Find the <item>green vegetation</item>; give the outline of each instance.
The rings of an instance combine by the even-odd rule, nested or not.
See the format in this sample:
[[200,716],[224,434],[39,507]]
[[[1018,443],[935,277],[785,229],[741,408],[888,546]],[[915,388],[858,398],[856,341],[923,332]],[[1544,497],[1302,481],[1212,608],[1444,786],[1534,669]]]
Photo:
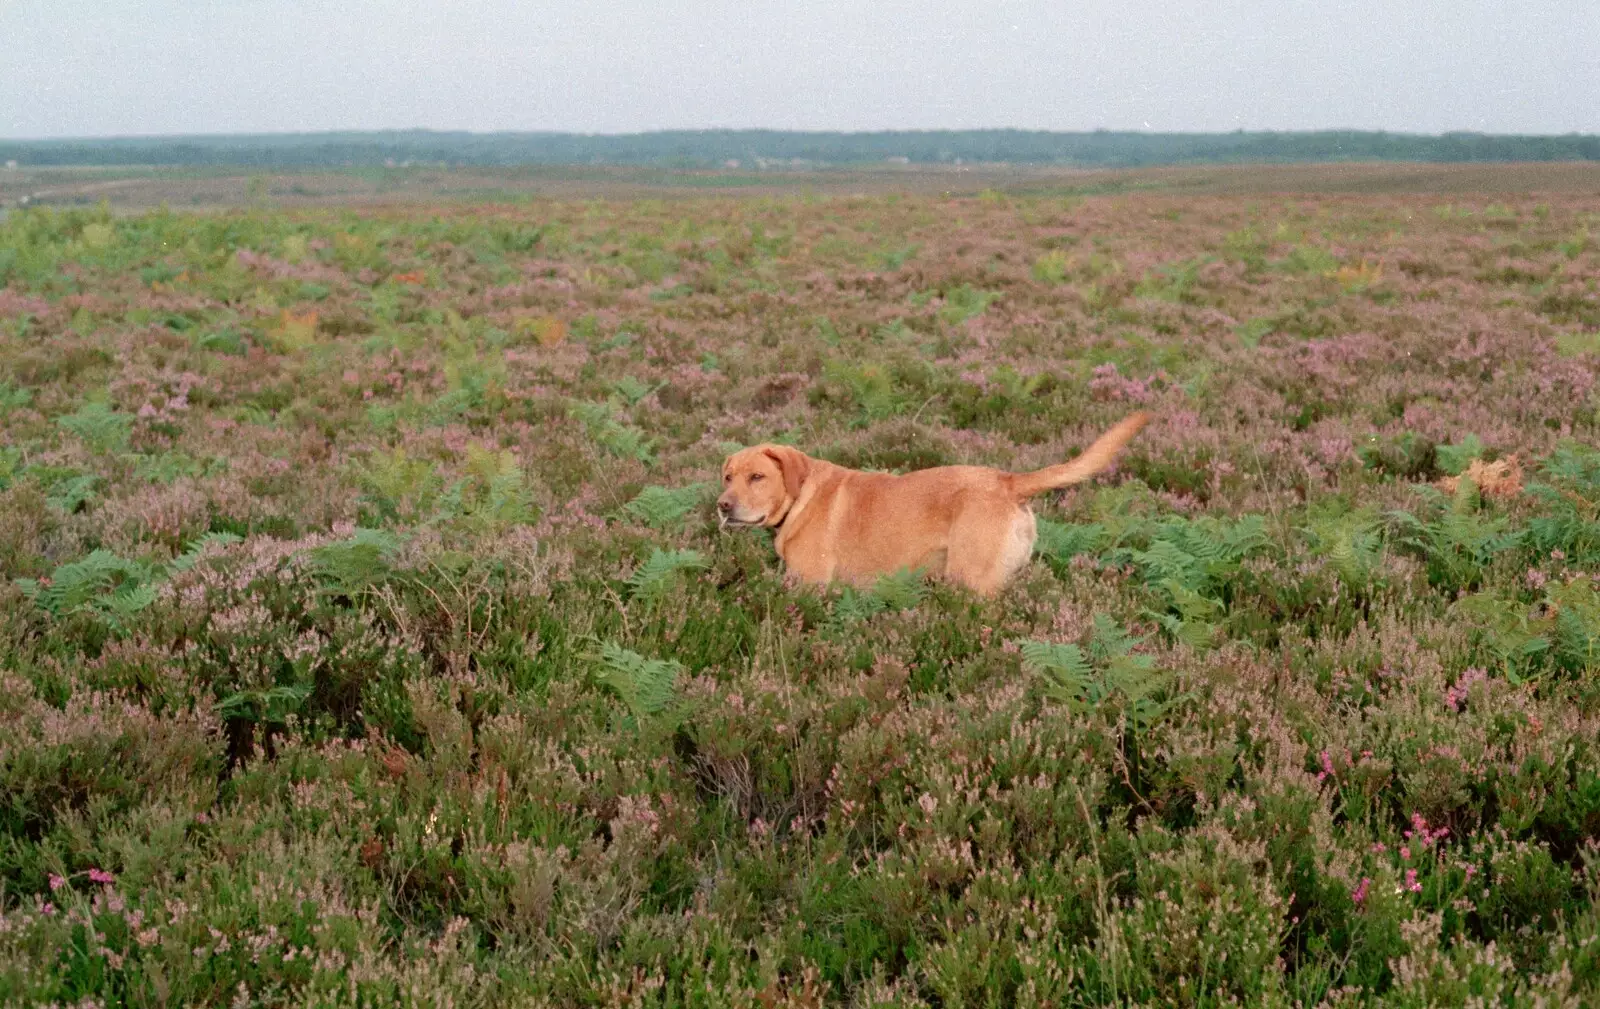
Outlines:
[[[189,213],[25,210],[0,220],[0,1005],[917,1006],[1578,1006],[1600,1002],[1600,402],[1595,195],[1284,198],[1008,194],[714,198]],[[862,586],[802,587],[784,575],[766,530],[720,530],[712,506],[726,453],[768,439],[868,470],[976,463],[1024,470],[1066,460],[1135,407],[1155,416],[1109,474],[1038,502],[1037,554],[1000,597],[985,600],[905,570]]]

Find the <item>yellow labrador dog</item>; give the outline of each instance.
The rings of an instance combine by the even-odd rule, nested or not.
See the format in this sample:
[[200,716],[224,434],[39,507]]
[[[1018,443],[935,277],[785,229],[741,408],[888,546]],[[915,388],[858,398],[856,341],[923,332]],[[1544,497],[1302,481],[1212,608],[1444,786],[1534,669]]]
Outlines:
[[822,583],[838,580],[859,584],[902,569],[926,569],[988,596],[999,590],[1030,558],[1036,535],[1036,522],[1028,500],[1035,495],[1083,481],[1105,469],[1150,418],[1141,411],[1119,422],[1071,462],[1021,474],[974,466],[935,467],[900,475],[862,472],[815,459],[789,446],[764,444],[741,450],[725,460],[718,512],[723,526],[763,526],[777,530],[775,548],[786,567],[805,582]]

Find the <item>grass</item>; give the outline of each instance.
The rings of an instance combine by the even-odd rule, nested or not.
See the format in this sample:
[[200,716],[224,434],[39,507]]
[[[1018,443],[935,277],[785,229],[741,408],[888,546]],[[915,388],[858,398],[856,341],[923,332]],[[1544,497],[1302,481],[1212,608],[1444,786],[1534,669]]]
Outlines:
[[[0,1004],[884,1005],[1585,1005],[1600,996],[1600,461],[1595,369],[1593,195],[1244,197],[1081,188],[1073,193],[734,196],[142,213],[12,211],[0,228]],[[724,453],[766,439],[865,469],[984,463],[1022,470],[1065,460],[1136,405],[1157,415],[1110,475],[1041,503],[1039,555],[1000,598],[986,601],[903,573],[861,589],[799,588],[784,579],[765,532],[719,533],[710,505]]]

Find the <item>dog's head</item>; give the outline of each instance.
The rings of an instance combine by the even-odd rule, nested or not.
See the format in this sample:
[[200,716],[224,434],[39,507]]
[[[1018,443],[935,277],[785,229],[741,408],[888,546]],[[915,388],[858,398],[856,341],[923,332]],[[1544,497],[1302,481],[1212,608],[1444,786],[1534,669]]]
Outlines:
[[811,468],[811,459],[790,446],[764,444],[738,451],[726,460],[722,468],[723,490],[717,502],[718,513],[723,525],[751,525],[776,526],[782,522],[798,497]]

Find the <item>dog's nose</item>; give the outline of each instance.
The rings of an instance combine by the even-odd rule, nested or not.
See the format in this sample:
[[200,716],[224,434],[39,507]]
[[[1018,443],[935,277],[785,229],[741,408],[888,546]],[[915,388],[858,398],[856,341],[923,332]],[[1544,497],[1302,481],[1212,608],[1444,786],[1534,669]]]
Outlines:
[[732,502],[725,500],[719,500],[717,503],[717,510],[723,515],[727,515],[732,512],[734,506]]

